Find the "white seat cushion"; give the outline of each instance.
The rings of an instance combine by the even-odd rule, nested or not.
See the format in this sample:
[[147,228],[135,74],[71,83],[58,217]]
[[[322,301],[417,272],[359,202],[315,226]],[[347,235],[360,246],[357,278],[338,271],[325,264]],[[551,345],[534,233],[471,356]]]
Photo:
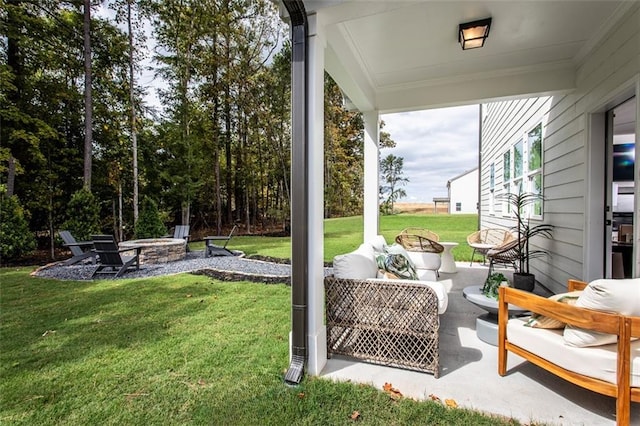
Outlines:
[[[525,326],[526,318],[516,318],[508,320],[507,329],[507,337],[510,342],[544,359],[570,371],[586,376],[612,383],[616,384],[617,358],[616,344],[612,344],[590,347],[579,348],[565,344],[562,330],[534,328]],[[631,387],[640,387],[640,339],[631,343]]]
[[434,253],[422,252],[408,251],[409,258],[410,258],[418,269],[426,269],[436,271],[440,268],[441,264],[441,258],[439,254]]

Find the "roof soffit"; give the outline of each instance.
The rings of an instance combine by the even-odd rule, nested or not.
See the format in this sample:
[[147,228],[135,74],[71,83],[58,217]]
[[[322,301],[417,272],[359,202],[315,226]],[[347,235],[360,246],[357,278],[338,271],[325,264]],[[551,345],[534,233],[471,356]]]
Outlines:
[[[561,73],[557,82],[549,86],[549,90],[571,90],[575,84],[575,76],[568,78],[567,73],[573,73],[583,59],[631,5],[627,2],[613,1],[581,1],[559,2],[514,1],[437,2],[433,1],[385,2],[356,1],[352,2],[341,2],[336,6],[317,9],[335,61],[343,63],[344,72],[353,80],[352,85],[363,86],[362,93],[373,93],[373,109],[385,110],[384,98],[392,92],[483,80],[503,76],[524,76],[530,78],[542,70],[547,80],[555,70]],[[457,41],[457,23],[490,16],[494,17],[488,43],[481,49],[462,51]],[[518,88],[514,86],[512,95],[518,95]],[[333,75],[329,65],[326,69]]]

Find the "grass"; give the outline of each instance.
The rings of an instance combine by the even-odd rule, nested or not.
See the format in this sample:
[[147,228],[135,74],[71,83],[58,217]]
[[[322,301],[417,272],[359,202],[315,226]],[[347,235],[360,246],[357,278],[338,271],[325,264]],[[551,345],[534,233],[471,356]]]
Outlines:
[[351,424],[353,411],[361,412],[359,423],[369,425],[431,424],[436,425],[476,425],[519,424],[466,410],[445,408],[442,404],[404,399],[395,401],[382,391],[368,386],[333,382],[306,376],[300,386],[288,387],[283,384],[283,373],[288,364],[288,335],[290,327],[290,288],[283,285],[218,282],[207,277],[187,274],[147,279],[104,280],[89,282],[59,281],[30,277],[28,268],[0,269],[0,343],[0,423],[16,425],[159,424],[249,424],[282,425]]
[[[467,244],[466,237],[477,229],[477,215],[464,214],[458,215],[434,214],[399,214],[380,217],[380,232],[389,244],[393,243],[396,235],[403,229],[407,227],[420,227],[429,229],[437,233],[442,241],[451,241],[460,243],[452,251],[456,260],[467,261],[471,260],[472,250]],[[363,239],[363,220],[362,216],[350,217],[324,220],[324,260],[330,262],[335,255],[348,252],[356,249]],[[231,241],[229,247],[244,252],[248,255],[264,255],[282,258],[290,258],[291,247],[289,237],[235,236]],[[204,242],[194,242],[189,245],[194,250],[204,250]]]
[[[283,385],[283,376],[288,363],[288,335],[290,328],[290,288],[284,285],[219,282],[203,276],[185,274],[143,279],[104,280],[88,282],[60,281],[31,277],[29,268],[2,268],[0,274],[0,423],[15,425],[159,424],[308,425],[337,425],[354,423],[351,417],[355,411],[360,413],[357,423],[368,425],[428,424],[433,425],[487,425],[520,424],[512,420],[487,416],[470,410],[448,408],[434,401],[418,402],[407,399],[394,400],[379,389],[350,383],[338,383],[307,376],[298,387]],[[335,254],[355,248],[361,239],[362,220],[357,218],[328,220],[326,228],[325,251],[329,259]],[[445,217],[399,216],[382,218],[381,229],[388,240],[407,223],[424,224],[439,231],[444,238],[456,241],[469,225],[452,225]],[[274,257],[288,257],[289,239],[242,237],[233,240],[234,248]],[[471,224],[475,217],[463,219]]]

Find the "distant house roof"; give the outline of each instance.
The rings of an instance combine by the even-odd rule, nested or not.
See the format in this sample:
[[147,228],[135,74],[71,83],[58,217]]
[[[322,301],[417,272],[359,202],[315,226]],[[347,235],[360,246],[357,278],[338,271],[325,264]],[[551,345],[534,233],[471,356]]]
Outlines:
[[434,197],[433,200],[434,203],[439,203],[439,202],[443,203],[447,203],[451,200],[447,197]]
[[452,181],[459,179],[464,176],[477,170],[478,170],[477,166],[476,168],[471,169],[464,172],[452,178],[447,181],[447,188],[449,188]]

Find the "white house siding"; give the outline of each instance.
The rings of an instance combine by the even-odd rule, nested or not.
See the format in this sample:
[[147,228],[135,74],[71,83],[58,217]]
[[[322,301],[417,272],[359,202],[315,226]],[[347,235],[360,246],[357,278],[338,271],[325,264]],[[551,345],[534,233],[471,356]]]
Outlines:
[[546,200],[544,204],[544,222],[554,225],[553,239],[536,241],[551,254],[547,259],[540,259],[531,265],[536,279],[553,291],[564,291],[568,278],[574,278],[590,280],[602,276],[603,242],[601,236],[604,232],[602,221],[604,205],[602,196],[604,161],[604,133],[597,122],[604,120],[604,112],[623,100],[635,95],[637,109],[640,97],[640,3],[636,2],[590,52],[586,54],[578,69],[575,90],[570,93],[530,99],[504,101],[483,105],[481,160],[481,227],[509,226],[511,222],[502,217],[499,203],[495,214],[490,212],[489,176],[491,163],[495,161],[495,191],[502,190],[502,153],[538,120],[543,122],[543,184]]
[[[448,183],[449,189],[449,200],[450,198],[449,209],[451,214],[474,214],[478,212],[478,169],[476,168],[451,179]],[[461,210],[457,212],[457,204],[460,203]]]

